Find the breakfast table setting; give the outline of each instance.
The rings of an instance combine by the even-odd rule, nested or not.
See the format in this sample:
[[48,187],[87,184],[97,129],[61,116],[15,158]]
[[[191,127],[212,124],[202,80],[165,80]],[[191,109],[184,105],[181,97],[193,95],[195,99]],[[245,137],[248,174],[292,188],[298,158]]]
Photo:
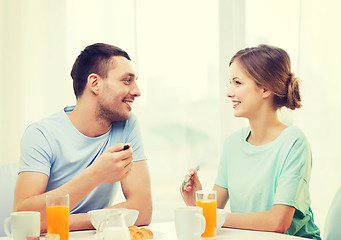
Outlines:
[[[220,240],[256,240],[292,240],[307,239],[305,238],[297,237],[284,234],[256,231],[226,228],[219,228],[216,233],[216,237],[213,239]],[[174,221],[168,221],[166,222],[151,223],[148,227],[154,234],[153,239],[156,240],[176,240],[178,239],[176,234],[175,223]],[[96,230],[86,230],[84,231],[73,231],[69,233],[69,240],[78,240],[82,239],[87,240],[96,240]],[[11,240],[11,237],[0,237],[1,240]],[[40,236],[40,240],[45,240],[45,234]],[[198,239],[204,239],[203,237]]]
[[139,214],[139,210],[121,208],[119,209],[102,209],[92,210],[88,212],[89,218],[95,230],[69,231],[69,195],[46,195],[47,234],[41,234],[40,229],[40,212],[30,211],[12,212],[10,216],[4,221],[4,229],[7,237],[0,237],[0,240],[75,240],[79,239],[88,240],[133,240],[138,239],[169,240],[206,240],[210,239],[221,240],[227,239],[232,240],[292,240],[307,239],[278,233],[248,230],[225,228],[223,224],[228,214],[227,210],[216,208],[216,191],[212,190],[208,191],[197,191],[196,195],[197,205],[174,208],[174,217],[172,221],[157,222],[153,222],[148,226],[134,226]]

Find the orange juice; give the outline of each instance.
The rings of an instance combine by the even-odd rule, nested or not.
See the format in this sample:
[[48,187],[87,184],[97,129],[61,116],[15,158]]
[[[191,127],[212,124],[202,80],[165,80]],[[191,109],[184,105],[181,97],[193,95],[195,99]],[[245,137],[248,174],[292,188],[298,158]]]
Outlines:
[[196,205],[203,208],[203,214],[205,218],[206,222],[206,227],[204,233],[200,236],[203,237],[212,237],[216,236],[216,214],[217,202],[212,200],[202,200],[196,202]]
[[69,232],[69,208],[66,206],[47,206],[46,210],[47,218],[47,233],[60,235],[60,240],[68,240]]

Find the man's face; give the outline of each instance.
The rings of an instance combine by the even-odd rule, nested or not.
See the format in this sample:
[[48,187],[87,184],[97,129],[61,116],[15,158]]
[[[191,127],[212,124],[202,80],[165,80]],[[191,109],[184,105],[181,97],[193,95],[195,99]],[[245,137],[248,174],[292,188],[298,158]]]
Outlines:
[[97,117],[101,120],[110,122],[127,120],[130,116],[130,112],[132,109],[132,105],[135,98],[140,96],[140,92],[136,84],[136,77],[134,72],[131,66],[131,62],[124,57],[120,56],[112,57],[112,68],[110,66],[107,74],[107,78],[101,78],[99,96]]

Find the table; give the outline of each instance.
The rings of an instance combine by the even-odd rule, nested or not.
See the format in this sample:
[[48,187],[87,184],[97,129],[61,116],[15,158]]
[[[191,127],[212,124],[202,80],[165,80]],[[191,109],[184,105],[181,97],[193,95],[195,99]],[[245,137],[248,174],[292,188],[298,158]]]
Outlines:
[[[269,232],[263,232],[257,231],[245,230],[226,228],[220,228],[217,232],[216,240],[274,240],[308,240],[305,238],[297,237],[284,234],[275,233]],[[177,240],[175,229],[175,225],[173,221],[171,222],[156,223],[150,225],[150,229],[157,235],[161,235],[159,240]]]
[[[216,240],[251,240],[249,239],[256,240],[308,240],[305,238],[297,237],[284,234],[275,233],[269,232],[265,232],[246,230],[234,229],[226,228],[222,228],[217,231],[217,235]],[[153,231],[155,240],[177,240],[175,229],[175,225],[173,221],[169,221],[171,222],[153,223],[148,227]],[[95,230],[89,230],[85,231],[80,231],[70,232],[69,240],[95,240]],[[0,240],[11,240],[10,238],[6,237],[0,237]],[[41,237],[41,240],[44,240],[44,237]]]

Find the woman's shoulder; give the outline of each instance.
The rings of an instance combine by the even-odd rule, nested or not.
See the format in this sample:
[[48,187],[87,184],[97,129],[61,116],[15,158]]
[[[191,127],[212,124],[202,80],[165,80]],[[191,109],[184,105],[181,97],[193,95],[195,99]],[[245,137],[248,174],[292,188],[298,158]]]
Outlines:
[[300,139],[305,139],[306,141],[306,136],[304,132],[298,127],[294,125],[290,126],[289,126],[284,130],[283,134],[289,138]]
[[233,141],[237,141],[245,139],[247,139],[248,136],[250,132],[250,126],[245,126],[247,127],[240,128],[236,130],[235,130],[225,138],[225,143]]
[[280,137],[280,141],[277,142],[281,145],[287,146],[291,148],[295,146],[295,148],[299,148],[302,147],[306,148],[310,148],[310,144],[305,134],[299,127],[295,126],[288,126],[283,132]]

